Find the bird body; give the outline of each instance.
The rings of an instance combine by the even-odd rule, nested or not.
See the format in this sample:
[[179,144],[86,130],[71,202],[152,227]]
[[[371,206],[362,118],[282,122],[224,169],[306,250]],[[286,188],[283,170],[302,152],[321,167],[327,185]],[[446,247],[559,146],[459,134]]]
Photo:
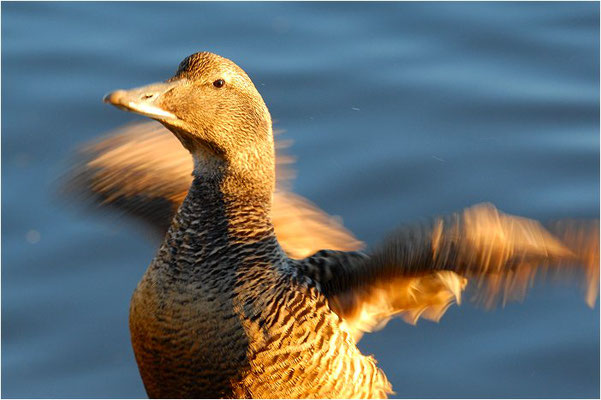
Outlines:
[[[170,102],[169,113],[182,113],[167,125],[190,152],[195,160],[194,179],[186,197],[176,214],[158,252],[133,295],[130,312],[130,328],[134,350],[148,393],[152,397],[381,397],[391,390],[387,380],[371,358],[361,355],[350,332],[342,329],[340,318],[330,308],[324,295],[318,291],[315,282],[300,274],[295,261],[288,258],[278,243],[271,220],[271,205],[275,182],[275,165],[270,115],[260,96],[244,72],[228,60],[208,53],[199,53],[184,60],[174,78],[164,86],[155,85]],[[220,120],[207,116],[206,103],[192,109],[189,103],[190,81],[203,83],[195,94],[211,98],[211,113],[222,114]],[[121,101],[123,93],[116,92],[110,95],[113,102]],[[219,101],[214,94],[237,90]],[[211,82],[227,81],[228,87],[222,89]],[[144,88],[141,97],[153,96]],[[203,82],[204,77],[213,75],[209,82]]]
[[315,282],[299,274],[298,260],[289,259],[277,242],[266,205],[249,205],[248,199],[223,196],[216,183],[196,179],[177,214],[157,255],[143,277],[132,298],[130,314],[130,327],[135,354],[150,397],[202,398],[207,397],[264,397],[315,398],[383,397],[390,392],[390,386],[382,372],[376,367],[373,359],[360,353],[350,332],[342,328],[340,318],[331,309],[325,296],[317,290]]
[[[372,357],[361,354],[356,344],[362,334],[383,327],[390,318],[397,315],[414,324],[420,317],[438,321],[451,304],[459,301],[469,279],[476,281],[477,293],[486,306],[492,306],[500,299],[522,298],[538,269],[555,267],[562,272],[577,264],[586,273],[589,296],[594,304],[597,295],[599,262],[599,223],[566,226],[553,235],[538,222],[505,214],[486,204],[399,230],[368,254],[336,247],[292,258],[294,246],[285,237],[286,213],[278,212],[284,204],[276,189],[274,143],[270,113],[249,77],[234,62],[210,53],[197,53],[183,60],[174,77],[165,82],[107,95],[104,101],[162,122],[191,154],[194,161],[191,185],[182,203],[180,195],[164,194],[176,210],[159,250],[133,294],[130,311],[130,327],[133,349],[149,397],[381,398],[393,393],[390,384]],[[108,185],[110,194],[128,192],[125,184]],[[310,237],[312,232],[303,221],[294,225]],[[182,169],[168,163],[161,173]],[[315,230],[316,236],[337,230]],[[151,185],[146,191],[155,193],[157,188]],[[133,139],[126,145],[135,147],[137,142]]]

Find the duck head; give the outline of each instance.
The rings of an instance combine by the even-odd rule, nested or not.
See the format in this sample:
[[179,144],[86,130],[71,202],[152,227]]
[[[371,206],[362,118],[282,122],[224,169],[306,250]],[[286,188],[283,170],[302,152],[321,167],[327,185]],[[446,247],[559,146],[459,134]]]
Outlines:
[[248,179],[273,180],[274,168],[274,154],[271,117],[263,99],[246,73],[232,61],[209,52],[202,52],[191,55],[183,60],[174,76],[166,81],[128,90],[117,90],[106,95],[104,101],[124,110],[140,114],[159,121],[169,129],[194,156],[197,168],[203,174],[227,171]]

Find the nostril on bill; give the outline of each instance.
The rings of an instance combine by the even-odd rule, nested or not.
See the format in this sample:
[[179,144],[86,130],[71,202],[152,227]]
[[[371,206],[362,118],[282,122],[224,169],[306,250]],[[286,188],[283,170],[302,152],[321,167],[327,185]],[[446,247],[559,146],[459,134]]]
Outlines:
[[152,98],[156,95],[153,93],[151,94],[144,94],[142,97],[143,100],[147,100]]

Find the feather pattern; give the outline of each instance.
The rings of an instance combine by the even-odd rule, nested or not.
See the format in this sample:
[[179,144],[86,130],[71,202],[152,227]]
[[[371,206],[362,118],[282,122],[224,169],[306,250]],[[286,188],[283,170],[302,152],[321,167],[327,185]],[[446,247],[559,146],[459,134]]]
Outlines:
[[[289,259],[278,245],[265,208],[241,200],[223,198],[205,182],[195,181],[186,200],[178,212],[157,255],[139,284],[132,299],[130,318],[130,329],[136,357],[148,394],[152,397],[201,398],[205,397],[314,398],[384,397],[391,392],[390,384],[373,359],[360,353],[350,332],[343,328],[340,318],[330,309],[327,299],[316,287],[315,283],[298,274],[302,261]],[[206,207],[206,200],[217,206]]]

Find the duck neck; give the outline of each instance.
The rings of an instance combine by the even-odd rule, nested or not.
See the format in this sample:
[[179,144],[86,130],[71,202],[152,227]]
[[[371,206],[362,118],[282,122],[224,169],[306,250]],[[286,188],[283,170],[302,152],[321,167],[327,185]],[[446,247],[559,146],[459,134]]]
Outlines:
[[227,233],[228,237],[233,240],[238,236],[248,239],[247,234],[258,235],[265,233],[271,233],[273,229],[270,216],[272,192],[268,189],[240,177],[236,174],[214,175],[195,175],[184,204],[193,216],[202,218],[207,229],[217,228],[222,223],[227,229],[222,233]]
[[[262,247],[269,243],[269,248],[279,249],[271,220],[271,189],[240,175],[223,164],[218,168],[212,168],[210,174],[205,170],[207,166],[205,162],[200,168],[197,161],[192,185],[171,226],[166,239],[171,249],[186,249],[185,252],[198,255],[195,259],[201,264],[206,264],[205,260],[217,261],[221,253],[231,261],[236,254],[245,254],[249,248]],[[236,265],[244,264],[241,260],[237,260]]]
[[232,226],[254,224],[260,220],[267,225],[271,225],[270,215],[272,198],[275,184],[275,174],[273,156],[262,159],[249,159],[248,155],[239,160],[225,160],[214,155],[194,153],[193,157],[194,161],[193,182],[187,200],[191,202],[197,201],[204,207],[214,207],[223,211],[225,217]]

